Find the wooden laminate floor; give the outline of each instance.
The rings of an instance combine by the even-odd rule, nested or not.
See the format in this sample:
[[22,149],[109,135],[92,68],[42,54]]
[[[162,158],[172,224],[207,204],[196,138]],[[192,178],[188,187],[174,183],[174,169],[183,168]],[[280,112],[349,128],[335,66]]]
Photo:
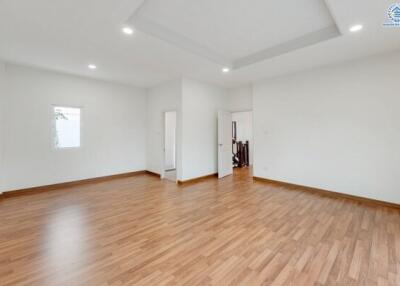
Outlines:
[[369,205],[341,198],[335,199],[310,193],[283,189],[260,182],[253,182],[247,170],[238,170],[234,176],[219,180],[211,178],[198,183],[182,187],[168,181],[162,181],[150,175],[145,175],[26,196],[5,199],[0,201],[0,285],[97,285],[305,285],[400,285],[400,212],[395,209]]

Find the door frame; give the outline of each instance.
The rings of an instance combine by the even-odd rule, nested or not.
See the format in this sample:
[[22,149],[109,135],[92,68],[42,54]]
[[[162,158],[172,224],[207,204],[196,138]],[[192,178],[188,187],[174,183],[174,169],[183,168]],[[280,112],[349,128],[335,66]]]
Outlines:
[[[232,112],[228,110],[218,110],[217,121],[217,167],[218,179],[220,179],[230,175],[233,175],[233,165],[231,153],[232,147]],[[220,149],[224,146],[223,145],[220,140],[220,113],[229,113],[231,119],[229,124],[230,136],[230,141],[229,145],[230,154],[229,161],[231,164],[231,169],[230,173],[226,175],[222,175],[220,171],[223,169],[221,165],[222,161],[221,160],[221,156],[223,151]]]
[[[254,158],[255,144],[254,139],[255,135],[254,130],[254,113],[253,109],[242,109],[244,110],[239,110],[231,111],[232,115],[233,113],[250,112],[251,112],[252,124],[251,128],[252,134],[252,142],[250,142],[251,150],[252,148],[252,156],[253,154],[252,160],[252,164],[250,164],[250,166],[251,168],[254,164]],[[250,154],[249,155],[250,157]]]
[[164,110],[162,113],[162,123],[163,121],[162,128],[162,150],[162,159],[161,166],[162,166],[160,174],[161,179],[164,179],[165,177],[166,160],[165,159],[166,151],[165,147],[166,123],[166,114],[171,112],[175,112],[176,116],[175,129],[175,162],[176,176],[175,180],[177,183],[178,179],[178,166],[177,161],[178,145],[177,141],[178,137],[178,111],[175,109],[167,109],[169,110]]

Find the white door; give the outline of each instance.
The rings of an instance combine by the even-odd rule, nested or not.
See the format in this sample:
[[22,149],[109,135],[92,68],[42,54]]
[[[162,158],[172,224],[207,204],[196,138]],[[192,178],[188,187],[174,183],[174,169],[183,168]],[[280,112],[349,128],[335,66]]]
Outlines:
[[219,111],[218,114],[218,177],[221,178],[233,174],[232,151],[232,116],[230,112],[223,111]]

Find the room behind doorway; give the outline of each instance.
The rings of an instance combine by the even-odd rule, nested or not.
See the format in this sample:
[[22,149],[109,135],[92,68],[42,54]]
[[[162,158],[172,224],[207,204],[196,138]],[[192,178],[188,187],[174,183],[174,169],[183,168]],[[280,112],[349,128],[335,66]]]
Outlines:
[[176,111],[169,111],[164,113],[164,121],[165,125],[164,132],[164,178],[172,181],[176,181],[176,116]]
[[[239,143],[244,144],[248,143],[248,162],[250,166],[253,164],[253,116],[252,111],[245,111],[241,112],[236,112],[232,113],[232,121],[236,127],[236,134],[232,134],[237,144],[234,144],[232,150],[234,154],[237,154]],[[235,162],[234,165],[235,167]]]

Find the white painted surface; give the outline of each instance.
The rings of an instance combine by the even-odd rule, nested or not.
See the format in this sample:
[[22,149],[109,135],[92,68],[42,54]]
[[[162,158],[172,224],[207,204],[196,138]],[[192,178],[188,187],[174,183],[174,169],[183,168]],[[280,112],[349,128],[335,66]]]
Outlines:
[[233,112],[237,112],[248,111],[252,110],[253,106],[253,94],[252,85],[246,85],[241,87],[230,89],[228,89],[228,106],[230,111]]
[[4,189],[4,141],[3,143],[5,136],[5,113],[6,109],[7,109],[5,105],[6,87],[6,80],[5,65],[4,63],[0,61],[0,195]]
[[165,170],[171,170],[176,168],[176,111],[165,112],[165,137],[164,141],[165,147]]
[[[144,90],[127,86],[113,84],[23,67],[11,65],[6,66],[8,89],[5,99],[7,106],[5,114],[7,121],[6,136],[1,138],[4,145],[4,154],[5,178],[3,187],[5,191],[96,177],[146,169],[145,159],[146,147],[145,141],[146,109],[146,95]],[[82,145],[80,149],[66,150],[57,150],[53,148],[51,132],[52,122],[52,104],[82,107]]]
[[400,102],[398,89],[400,58],[400,52],[395,53],[285,77],[255,84],[254,89],[254,136],[255,142],[254,175],[261,177],[330,190],[343,193],[396,203],[400,203],[400,151],[400,114],[398,109]]
[[[331,26],[334,22],[329,11],[323,1],[318,0],[276,1],[254,0],[250,3],[246,0],[238,0],[234,2],[230,0],[204,0],[200,3],[196,0],[146,0],[138,14],[159,24],[198,43],[205,44],[214,51],[231,59],[242,57],[314,31]],[[285,17],[291,21],[282,21],[282,16],[278,11],[285,11]],[[279,23],[281,29],[277,29],[271,23]]]
[[218,141],[217,136],[217,111],[227,109],[228,96],[226,89],[209,84],[199,82],[194,80],[184,79],[183,84],[182,125],[183,123],[182,134],[182,171],[183,169],[182,179],[187,180],[211,174],[217,173],[218,152],[217,145]]
[[227,111],[218,111],[218,179],[233,174],[232,151],[232,114]]
[[180,179],[181,173],[181,122],[180,118],[181,114],[182,98],[182,80],[175,80],[149,89],[147,93],[147,154],[147,170],[159,174],[163,175],[164,147],[164,119],[163,117],[165,112],[174,110],[177,111],[177,142],[176,146],[177,154],[176,158],[177,178]]
[[147,170],[159,174],[163,175],[164,146],[163,135],[164,130],[163,121],[163,112],[177,110],[176,162],[177,174],[177,180],[187,180],[215,173],[217,172],[217,113],[219,109],[226,108],[228,102],[227,91],[223,88],[189,79],[185,79],[169,82],[148,90],[147,109]]
[[[160,0],[146,0],[131,16],[127,21],[138,30],[175,46],[189,53],[197,55],[214,63],[221,66],[227,66],[234,70],[240,69],[283,54],[339,37],[340,33],[328,8],[322,0],[305,0],[278,2],[256,0],[249,3],[244,0],[235,1],[223,0],[218,1],[206,0],[202,1],[200,5],[196,0],[171,0],[167,2]],[[282,16],[276,11],[285,11],[285,16],[292,21],[281,21]],[[276,25],[272,24],[279,22],[280,29],[276,29]],[[296,25],[291,24],[296,21]]]
[[246,144],[246,141],[249,141],[249,162],[251,166],[253,163],[253,143],[254,145],[253,136],[253,114],[250,110],[246,112],[238,112],[232,113],[232,121],[236,121],[237,131],[237,141],[241,141]]
[[[166,42],[139,31],[130,37],[121,32],[121,26],[136,10],[142,0],[104,0],[100,1],[78,0],[61,1],[43,0],[28,1],[24,0],[0,1],[0,58],[10,62],[16,62],[76,74],[149,87],[182,76],[230,87],[242,86],[260,79],[282,75],[379,53],[400,49],[400,39],[397,29],[389,29],[383,27],[389,5],[393,4],[393,0],[366,1],[362,0],[325,0],[343,36],[260,62],[226,75],[220,72],[221,66],[210,61],[200,55],[190,53]],[[229,49],[229,53],[247,53],[247,49],[253,51],[262,46],[266,48],[269,44],[277,44],[301,34],[300,24],[313,28],[317,21],[306,16],[314,10],[316,0],[303,1],[227,1],[180,1],[164,13],[183,15],[173,19],[178,29],[188,29],[184,32],[191,36],[195,35],[201,47],[216,42],[218,50]],[[350,34],[347,29],[360,20],[365,27],[359,34]],[[99,67],[95,72],[87,71],[88,63],[94,63]],[[164,8],[174,1],[159,1]],[[279,10],[283,5],[293,7],[288,10]],[[272,8],[254,10],[265,5]],[[200,25],[201,30],[197,30],[192,24]],[[291,13],[297,13],[294,21]],[[239,44],[230,46],[230,41]],[[317,4],[323,6],[322,0]],[[280,47],[277,52],[283,52]]]

